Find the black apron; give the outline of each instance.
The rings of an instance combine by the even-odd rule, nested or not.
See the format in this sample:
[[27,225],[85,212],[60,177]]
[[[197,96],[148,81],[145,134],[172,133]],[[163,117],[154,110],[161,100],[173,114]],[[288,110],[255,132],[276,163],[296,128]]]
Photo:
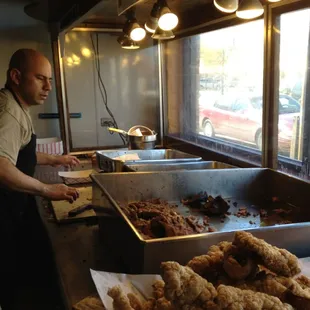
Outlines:
[[[24,244],[27,233],[27,223],[25,223],[25,217],[31,205],[31,195],[2,188],[0,188],[0,306],[2,306],[4,310],[9,308],[6,303],[13,288],[11,287],[12,283],[10,283],[13,276],[11,272],[17,269],[19,262],[24,259],[20,254],[20,246]],[[32,133],[30,142],[21,150],[19,152],[17,160],[16,167],[25,174],[32,177],[34,176],[35,168],[37,162],[36,153],[36,135]],[[20,104],[13,92],[12,93],[16,101]]]

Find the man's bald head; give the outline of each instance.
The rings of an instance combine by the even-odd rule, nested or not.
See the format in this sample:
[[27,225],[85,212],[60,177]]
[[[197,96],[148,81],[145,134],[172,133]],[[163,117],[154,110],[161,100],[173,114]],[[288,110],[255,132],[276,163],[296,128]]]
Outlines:
[[51,66],[48,60],[44,55],[37,51],[32,49],[18,49],[12,56],[9,63],[9,67],[7,71],[7,78],[6,87],[21,95],[21,100],[24,101],[28,105],[42,104],[47,97],[47,95],[51,88]]
[[37,51],[32,49],[19,49],[12,55],[9,63],[9,67],[7,73],[7,83],[10,79],[9,76],[10,72],[12,69],[16,69],[23,73],[27,71],[32,65],[33,63],[39,59],[45,59],[48,63],[48,60],[44,55]]

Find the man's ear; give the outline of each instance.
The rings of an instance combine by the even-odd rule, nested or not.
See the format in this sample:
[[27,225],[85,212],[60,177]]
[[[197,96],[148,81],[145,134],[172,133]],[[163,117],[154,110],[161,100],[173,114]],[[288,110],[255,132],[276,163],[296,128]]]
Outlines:
[[15,68],[11,69],[10,73],[10,77],[12,82],[17,85],[19,85],[21,81],[21,72],[17,69],[13,69]]

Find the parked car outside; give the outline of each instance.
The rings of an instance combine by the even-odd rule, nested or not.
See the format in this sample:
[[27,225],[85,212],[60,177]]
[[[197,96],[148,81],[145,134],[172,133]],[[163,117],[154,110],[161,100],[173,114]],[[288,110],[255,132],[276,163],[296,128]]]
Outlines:
[[292,88],[290,95],[296,100],[300,101],[301,100],[302,92],[302,80],[301,80],[297,82],[296,82]]
[[[249,96],[234,97],[230,95],[221,96],[211,107],[200,110],[201,127],[205,136],[212,137],[216,136],[232,140],[242,141],[248,144],[255,145],[260,151],[262,148],[262,96],[257,96],[247,97]],[[299,116],[300,108],[299,102],[287,95],[281,94],[279,97],[279,151],[286,154],[289,153],[293,131],[294,117]]]

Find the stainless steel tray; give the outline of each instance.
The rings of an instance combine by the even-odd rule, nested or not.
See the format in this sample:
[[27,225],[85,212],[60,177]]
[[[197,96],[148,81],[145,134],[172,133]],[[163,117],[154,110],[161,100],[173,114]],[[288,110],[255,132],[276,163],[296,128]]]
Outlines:
[[[158,149],[156,150],[117,150],[97,151],[96,153],[98,164],[100,169],[106,172],[120,172],[124,171],[124,165],[127,164],[154,163],[152,164],[167,162],[172,163],[187,162],[200,161],[201,157],[193,155],[179,151],[170,149]],[[123,156],[135,156],[140,159],[130,160],[114,159]]]
[[[91,175],[96,185],[94,191],[101,197],[103,205],[114,207],[123,220],[113,226],[109,232],[105,231],[109,239],[126,263],[130,272],[158,273],[161,261],[174,260],[184,264],[194,256],[206,253],[209,246],[224,240],[232,240],[234,230],[249,230],[255,235],[277,246],[285,248],[300,257],[310,256],[310,245],[308,238],[310,231],[310,211],[308,204],[310,197],[310,184],[281,173],[267,169],[225,169],[221,170],[187,170],[183,171],[122,173]],[[258,213],[260,208],[268,209],[273,208],[294,208],[296,211],[294,215],[294,224],[284,224],[276,225],[277,218],[271,217],[269,221],[260,222],[260,216],[244,218],[239,218],[232,215],[222,223],[218,218],[212,219],[210,223],[216,228],[216,232],[177,237],[144,240],[123,212],[120,206],[130,202],[153,198],[160,198],[173,202],[178,202],[185,197],[201,191],[205,191],[214,196],[221,194],[223,198],[229,199],[231,203],[230,212],[234,213],[240,206],[246,206],[251,213]],[[271,204],[272,197],[278,197],[283,203]],[[102,230],[107,228],[103,219],[98,221]],[[238,203],[237,207],[233,206],[234,201]],[[189,212],[183,206],[183,212]]]
[[214,161],[197,161],[195,162],[170,163],[166,162],[159,164],[157,163],[153,164],[126,164],[124,167],[124,171],[129,172],[136,172],[157,171],[163,171],[186,170],[191,170],[214,169],[219,169],[238,168],[236,167],[225,163]]

